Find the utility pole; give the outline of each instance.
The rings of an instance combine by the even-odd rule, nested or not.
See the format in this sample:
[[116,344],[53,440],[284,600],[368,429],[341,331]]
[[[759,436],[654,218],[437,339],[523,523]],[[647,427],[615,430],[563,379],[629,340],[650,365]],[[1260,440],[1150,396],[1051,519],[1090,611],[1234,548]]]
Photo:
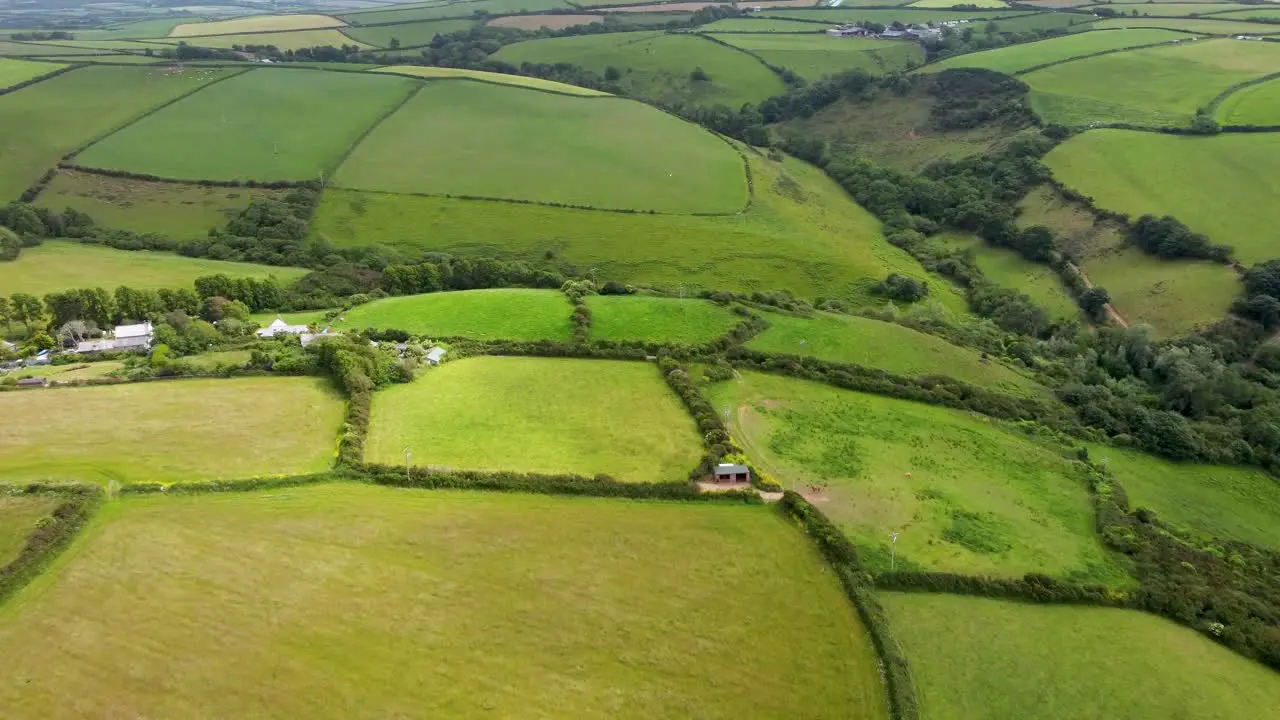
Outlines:
[[406,481],[411,483],[411,450],[406,446],[404,449],[405,460],[406,466]]
[[589,271],[592,277],[593,287],[597,292],[599,288],[597,278],[597,267],[592,267]]
[[891,538],[891,573],[896,569],[896,542],[900,533],[895,531],[890,534]]

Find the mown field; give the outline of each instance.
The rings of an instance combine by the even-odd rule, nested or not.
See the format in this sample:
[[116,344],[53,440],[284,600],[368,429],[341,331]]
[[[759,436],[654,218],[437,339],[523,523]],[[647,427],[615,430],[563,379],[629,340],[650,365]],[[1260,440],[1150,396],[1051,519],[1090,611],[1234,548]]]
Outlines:
[[463,336],[476,339],[530,340],[548,339],[567,341],[571,336],[571,305],[562,293],[552,290],[508,289],[484,289],[386,298],[358,306],[345,313],[337,325],[349,328],[401,329],[414,334],[425,334],[437,337]]
[[701,448],[695,425],[652,363],[521,357],[477,357],[447,362],[412,383],[380,391],[374,398],[366,460],[402,466],[407,448],[415,465],[457,469],[606,475],[622,481],[677,482],[685,480],[700,458]]
[[1035,381],[993,360],[984,362],[979,354],[967,348],[953,345],[939,338],[899,325],[868,318],[822,313],[807,318],[779,313],[770,313],[764,316],[770,327],[751,340],[746,346],[759,351],[814,357],[829,361],[854,364],[909,377],[930,376],[946,376],[992,390],[1020,396],[1041,394],[1045,390]]
[[1227,96],[1217,110],[1215,119],[1221,124],[1232,125],[1280,126],[1280,78],[1243,88]]
[[[873,571],[916,569],[987,575],[1020,575],[1033,571],[1081,581],[1126,585],[1131,581],[1095,538],[1092,511],[1083,473],[1055,449],[984,417],[928,405],[834,389],[825,385],[771,375],[745,373],[709,389],[715,405],[731,410],[731,431],[750,456],[787,486],[813,496],[819,508],[859,547],[863,563]],[[896,561],[891,557],[890,532],[897,532]],[[809,490],[810,484],[825,487],[816,494]]]
[[[597,267],[601,278],[670,287],[764,290],[786,288],[802,297],[829,296],[860,303],[870,300],[870,288],[891,272],[922,278],[929,277],[912,258],[885,241],[875,218],[848,199],[846,193],[818,169],[790,158],[776,162],[748,153],[756,193],[751,208],[742,215],[715,217],[610,213],[503,203],[326,190],[313,222],[313,230],[341,246],[360,246],[374,238],[386,245],[413,251],[441,251],[467,257],[510,257],[542,262],[549,256],[585,268]],[[966,312],[962,296],[939,277],[934,296],[955,313]]]
[[[514,64],[567,62],[603,75],[609,67],[616,67],[622,74],[619,83],[631,93],[649,100],[667,102],[679,101],[708,105],[720,103],[735,109],[748,102],[756,103],[785,92],[784,82],[762,63],[748,55],[694,35],[672,35],[661,32],[646,31],[532,40],[505,46],[490,58]],[[689,75],[700,66],[710,79],[695,82]]]
[[191,239],[205,236],[210,228],[225,226],[229,218],[256,200],[280,195],[281,191],[247,188],[212,187],[187,184],[152,182],[61,169],[58,174],[37,199],[36,205],[58,211],[73,208],[89,215],[99,225],[115,229],[125,229],[140,233],[157,233],[176,239]]
[[53,72],[63,67],[63,65],[49,63],[35,62],[5,58],[0,58],[0,89],[8,88]]
[[918,44],[887,40],[831,37],[824,34],[814,35],[745,34],[731,33],[712,37],[752,53],[771,65],[789,69],[808,80],[814,80],[837,73],[855,69],[878,75],[902,70],[922,62],[925,54]]
[[0,494],[0,567],[4,567],[16,557],[25,545],[28,535],[35,529],[38,522],[49,515],[57,504],[56,498],[44,495],[12,495]]
[[342,399],[326,380],[315,378],[250,378],[230,380],[192,380],[0,393],[0,416],[40,418],[40,422],[4,424],[0,429],[0,482],[57,481],[114,482],[183,482],[323,471],[330,466],[343,413]]
[[1193,229],[1208,235],[1213,242],[1234,246],[1235,256],[1248,265],[1277,256],[1271,233],[1278,214],[1273,200],[1280,191],[1280,177],[1270,170],[1280,164],[1280,136],[1264,133],[1191,137],[1106,129],[1075,136],[1049,153],[1044,160],[1061,182],[1091,197],[1101,207],[1138,216],[1142,214],[1172,215]]
[[733,213],[742,210],[748,198],[743,162],[730,146],[706,130],[634,101],[611,98],[585,98],[475,82],[451,81],[425,84],[401,109],[383,122],[351,153],[334,176],[335,186],[359,190],[498,198],[638,210]]
[[1009,74],[1013,74],[1044,65],[1103,52],[1189,39],[1185,33],[1156,29],[1136,29],[1083,33],[1018,44],[981,52],[958,55],[927,66],[932,71],[963,67],[983,68]]
[[75,159],[80,165],[186,180],[310,180],[331,172],[353,144],[379,116],[391,109],[418,86],[414,81],[396,76],[302,70],[258,69],[217,84],[146,117],[87,149]]
[[[1045,121],[1077,126],[1105,122],[1123,122],[1148,125],[1187,126],[1198,109],[1207,106],[1217,95],[1233,85],[1273,72],[1280,62],[1280,45],[1264,42],[1243,42],[1226,39],[1182,41],[1175,45],[1135,50],[1081,59],[1028,73],[1021,78],[1032,87],[1031,106]],[[1100,77],[1109,78],[1107,83],[1095,82]]]
[[306,273],[304,269],[190,258],[170,253],[139,251],[126,251],[68,241],[47,241],[37,247],[25,248],[17,261],[0,263],[0,286],[5,294],[26,293],[42,296],[47,293],[76,288],[104,286],[109,289],[122,285],[142,289],[190,287],[196,278],[219,273],[235,277],[265,277],[274,275],[282,281],[293,280]]
[[1280,706],[1280,680],[1272,670],[1234,653],[1198,633],[1163,618],[1131,610],[1023,603],[954,595],[882,593],[881,598],[898,639],[908,657],[921,705],[921,716],[933,720],[983,720],[994,717],[1045,720],[1092,718],[1231,720],[1257,716],[1264,708]]
[[618,501],[526,495],[412,492],[358,485],[324,485],[259,493],[131,498],[109,505],[57,565],[0,612],[0,702],[12,720],[52,720],[119,712],[139,716],[288,718],[537,716],[542,717],[734,717],[882,718],[886,711],[874,652],[856,614],[808,541],[768,508]]
[[722,336],[738,324],[741,319],[725,307],[703,300],[640,296],[609,296],[593,295],[586,298],[586,303],[592,314],[590,337],[594,340],[630,340],[690,344],[710,342]]
[[976,236],[955,234],[947,234],[940,238],[942,245],[970,253],[978,267],[987,278],[999,286],[1013,289],[1030,297],[1034,303],[1046,310],[1054,320],[1079,320],[1081,315],[1080,307],[1071,296],[1054,270],[1046,265],[1029,261],[1013,250],[993,245]]
[[373,72],[383,72],[427,79],[470,79],[480,81],[549,91],[558,93],[591,97],[608,96],[608,93],[587,88],[531,77],[457,68],[426,66],[390,66],[373,69]]
[[346,25],[342,21],[330,16],[310,14],[284,14],[280,15],[260,15],[209,22],[179,24],[168,33],[169,37],[184,37],[222,35],[232,35],[244,33],[261,33],[339,27]]
[[1100,20],[1092,25],[1090,29],[1136,28],[1164,28],[1186,32],[1222,35],[1240,34],[1265,35],[1280,33],[1280,26],[1243,22],[1243,18],[1231,15],[1215,16],[1196,19],[1186,18],[1113,18]]
[[0,158],[0,200],[15,200],[63,156],[120,127],[144,112],[235,71],[211,68],[191,69],[178,75],[153,68],[98,66],[78,69],[0,97]]
[[399,47],[408,48],[427,45],[438,35],[463,31],[475,25],[475,20],[457,19],[372,27],[348,28],[342,32],[350,38],[374,47],[386,48],[391,46],[393,40],[399,40]]
[[363,46],[363,44],[335,29],[312,29],[286,32],[241,34],[233,35],[214,35],[195,37],[169,38],[159,42],[174,45],[183,42],[196,47],[232,49],[236,46],[274,46],[281,50],[294,50],[319,46]]

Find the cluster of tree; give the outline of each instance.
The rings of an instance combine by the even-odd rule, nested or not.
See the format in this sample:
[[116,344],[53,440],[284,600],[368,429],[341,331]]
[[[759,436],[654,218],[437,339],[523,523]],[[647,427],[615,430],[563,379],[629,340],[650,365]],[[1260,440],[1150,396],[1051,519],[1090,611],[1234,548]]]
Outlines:
[[928,296],[928,284],[922,281],[892,273],[874,287],[873,292],[894,301],[904,303],[913,303],[923,299]]
[[21,32],[10,35],[11,39],[17,41],[38,41],[61,40],[75,40],[75,34],[65,31],[52,31],[48,32],[36,31],[30,32]]
[[432,253],[415,262],[387,265],[381,271],[378,286],[389,295],[407,295],[443,291],[506,287],[559,288],[566,283],[566,277],[560,273],[539,269],[524,261],[505,261],[486,258],[473,260]]
[[[1245,297],[1237,301],[1233,306],[1233,311],[1258,323],[1268,330],[1272,330],[1280,326],[1280,258],[1256,265],[1245,272],[1243,280],[1245,291]],[[1269,357],[1271,353],[1267,352],[1265,356]]]
[[[1005,32],[997,18],[984,24],[968,23],[961,28],[943,27],[941,38],[925,46],[927,58],[930,62],[953,56],[1048,38],[1066,34],[1069,30],[1062,28],[1030,29]],[[1090,18],[1082,16],[1081,22],[1087,22]]]
[[690,376],[687,368],[672,358],[664,356],[659,359],[659,369],[668,385],[680,399],[694,419],[706,450],[703,460],[690,474],[690,480],[710,474],[713,466],[727,454],[736,450],[725,427],[723,419]]
[[1164,258],[1194,258],[1207,259],[1223,262],[1228,261],[1233,251],[1230,246],[1211,244],[1207,236],[1192,231],[1184,224],[1169,215],[1159,218],[1149,214],[1142,216],[1129,227],[1128,235],[1131,241],[1145,252]]
[[915,76],[914,82],[927,85],[928,92],[934,99],[930,112],[930,125],[939,130],[961,130],[983,126],[999,125],[1011,130],[1039,123],[1028,102],[1029,87],[1021,81],[1004,74],[985,69],[971,68],[958,68],[931,74]]
[[595,287],[591,282],[584,280],[571,280],[564,282],[560,289],[574,306],[574,310],[571,317],[575,342],[586,343],[589,339],[592,317],[591,309],[586,303],[586,297],[595,293]]

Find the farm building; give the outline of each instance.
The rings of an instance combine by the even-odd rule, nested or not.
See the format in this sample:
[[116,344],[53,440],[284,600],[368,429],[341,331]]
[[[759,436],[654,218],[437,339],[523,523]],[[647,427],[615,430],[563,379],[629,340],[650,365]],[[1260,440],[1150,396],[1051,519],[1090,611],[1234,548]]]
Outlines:
[[865,37],[870,35],[871,33],[868,29],[856,26],[845,25],[827,29],[826,32],[827,35],[838,37]]
[[116,350],[123,351],[145,351],[150,348],[153,332],[153,325],[149,322],[138,324],[116,326],[111,337],[93,340],[82,341],[77,343],[74,353],[84,354]]
[[[302,347],[307,347],[317,340],[329,337],[337,337],[341,333],[335,333],[329,328],[325,328],[321,333],[315,333],[305,332],[299,335],[300,340]],[[259,330],[259,333],[264,332]]]
[[447,351],[439,346],[435,346],[429,350],[425,357],[427,363],[433,366],[439,365]]
[[47,378],[24,378],[17,381],[17,387],[45,387],[47,384]]
[[256,335],[261,338],[270,338],[280,335],[302,335],[308,333],[309,329],[308,325],[290,325],[286,323],[281,319],[277,317],[268,327],[256,330]]
[[726,463],[721,463],[716,466],[713,472],[714,481],[718,483],[725,482],[750,482],[750,470],[746,465]]

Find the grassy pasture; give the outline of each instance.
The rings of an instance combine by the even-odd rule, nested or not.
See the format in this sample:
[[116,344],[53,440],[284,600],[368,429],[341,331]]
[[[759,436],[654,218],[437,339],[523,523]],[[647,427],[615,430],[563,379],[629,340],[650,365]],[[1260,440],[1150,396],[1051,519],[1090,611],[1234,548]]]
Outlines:
[[484,356],[446,362],[412,383],[380,391],[374,399],[366,457],[371,462],[403,464],[407,447],[416,465],[461,469],[553,473],[604,474],[623,481],[676,482],[685,480],[700,458],[701,450],[696,427],[653,364],[641,362]]
[[[1243,42],[1225,39],[1180,42],[1176,45],[1142,49],[1087,58],[1031,72],[1021,78],[1032,87],[1031,106],[1047,122],[1078,126],[1098,122],[1128,122],[1138,124],[1184,126],[1190,123],[1196,109],[1207,106],[1219,93],[1235,84],[1273,72],[1280,62],[1280,45],[1264,42]],[[1096,82],[1099,77],[1109,78],[1105,83]]]
[[494,83],[587,97],[607,97],[609,93],[578,86],[537,78],[459,68],[452,68],[428,66],[390,66],[377,68],[371,71],[396,74],[428,79],[471,79],[484,82]]
[[592,313],[591,338],[595,340],[636,340],[692,344],[708,342],[722,336],[738,324],[739,320],[728,308],[700,299],[679,299],[645,296],[604,296],[595,295],[586,297],[586,303]]
[[244,33],[255,33],[276,32],[341,27],[346,24],[334,17],[314,14],[283,14],[279,15],[258,15],[208,22],[178,24],[167,35],[176,38],[219,35],[232,35]]
[[885,74],[905,69],[924,61],[924,52],[917,44],[897,41],[860,38],[839,38],[820,34],[812,35],[748,34],[732,33],[713,37],[753,53],[771,65],[787,68],[807,79],[812,80],[854,69],[860,69],[872,74]]
[[602,22],[602,16],[596,15],[529,15],[525,16],[509,16],[492,19],[487,24],[491,26],[535,30],[542,28],[557,30],[577,26]]
[[411,79],[375,74],[294,70],[258,69],[210,87],[149,116],[94,145],[79,155],[76,161],[84,166],[122,170],[184,180],[306,180],[331,172],[350,147],[381,114],[390,109],[417,86]]
[[746,347],[761,351],[813,357],[829,361],[855,364],[909,377],[930,376],[946,376],[995,391],[1018,396],[1031,396],[1045,392],[1038,383],[996,361],[983,362],[979,354],[972,350],[951,344],[940,338],[892,323],[862,317],[820,313],[808,318],[770,312],[765,317],[770,327],[750,341]]
[[1157,29],[1136,29],[1081,33],[951,57],[928,66],[928,70],[933,71],[964,67],[983,68],[1009,74],[1014,74],[1038,66],[1107,51],[1175,41],[1188,38],[1184,33]]
[[567,340],[571,337],[570,316],[573,308],[561,292],[550,290],[508,289],[483,289],[385,298],[355,307],[344,315],[338,326],[353,328],[401,329],[411,333],[441,337],[462,336],[480,339],[528,340],[550,339]]
[[971,253],[978,267],[987,278],[998,285],[1016,290],[1028,296],[1054,318],[1064,320],[1079,320],[1081,310],[1052,268],[1027,260],[1013,250],[992,245],[978,237],[970,235],[948,235],[943,238],[944,244]]
[[[12,720],[58,720],[121,711],[133,716],[296,718],[407,717],[700,717],[881,718],[886,711],[875,655],[856,614],[806,539],[768,508],[459,492],[425,493],[351,484],[314,486],[261,493],[131,498],[109,505],[61,562],[0,612],[0,650],[9,660],[0,671],[0,700]],[[128,673],[96,672],[105,665],[130,668]]]
[[893,22],[910,23],[933,23],[954,20],[972,20],[1019,17],[1032,14],[1025,11],[1013,10],[978,10],[922,9],[905,7],[891,8],[883,7],[894,3],[872,2],[881,7],[865,9],[854,7],[844,7],[850,3],[842,3],[842,7],[832,8],[769,10],[759,14],[767,19],[780,18],[833,24],[869,21],[888,25]]
[[105,27],[86,30],[76,30],[75,35],[78,40],[127,39],[145,39],[166,37],[178,25],[190,23],[191,18],[175,17],[139,20],[115,24]]
[[699,28],[702,32],[715,34],[723,33],[822,33],[830,26],[822,23],[764,17],[749,17],[726,18],[704,25]]
[[1280,180],[1271,169],[1280,165],[1280,136],[1266,133],[1226,134],[1210,137],[1194,137],[1105,129],[1078,135],[1051,151],[1044,160],[1061,182],[1093,198],[1100,207],[1137,216],[1147,213],[1172,215],[1215,242],[1233,245],[1236,257],[1248,265],[1275,257],[1271,231],[1279,215],[1273,200],[1280,191]]
[[58,503],[55,498],[39,495],[8,495],[0,494],[0,567],[4,567],[20,553],[30,533],[36,529],[36,524],[51,513]]
[[22,57],[48,55],[52,56],[61,55],[69,55],[67,56],[101,54],[105,51],[86,47],[64,46],[30,42],[4,41],[0,39],[0,56],[7,57]]
[[1077,30],[1090,28],[1094,18],[1088,15],[1071,13],[1034,13],[1002,17],[994,20],[1000,32],[1009,33],[1036,30],[1062,29],[1073,28]]
[[1280,27],[1256,23],[1243,22],[1238,17],[1227,15],[1225,16],[1207,16],[1199,19],[1181,18],[1111,18],[1098,21],[1090,27],[1096,29],[1157,27],[1194,33],[1221,35],[1240,34],[1263,35],[1280,33]]
[[1089,7],[1090,10],[1108,9],[1120,14],[1130,15],[1136,9],[1138,16],[1165,17],[1185,17],[1207,15],[1229,12],[1235,10],[1249,9],[1250,5],[1224,2],[1198,3],[1180,3],[1162,2],[1140,7],[1135,4],[1103,4]]
[[981,8],[1006,8],[1009,6],[1002,0],[919,0],[908,5],[908,7],[919,8],[950,8],[960,6],[973,6]]
[[180,239],[203,237],[211,227],[223,227],[231,216],[246,207],[254,200],[280,195],[279,191],[249,188],[206,187],[200,185],[153,182],[65,170],[61,170],[36,201],[37,205],[59,211],[69,207],[87,213],[100,225],[115,229],[126,229],[141,233],[158,233]]
[[[742,160],[729,146],[706,130],[634,101],[611,98],[585,98],[475,82],[439,82],[427,84],[361,143],[333,176],[335,186],[359,190],[475,196],[666,212],[738,212],[749,198]],[[532,135],[541,142],[528,143]]]
[[1128,495],[1131,507],[1144,507],[1155,511],[1158,518],[1202,537],[1237,540],[1280,551],[1280,482],[1257,468],[1176,463],[1133,450],[1088,444],[1089,456],[1094,462],[1108,466]]
[[0,176],[0,201],[15,200],[64,155],[123,125],[144,112],[233,72],[221,69],[198,69],[176,74],[153,68],[98,66],[78,69],[0,97]]
[[401,47],[408,48],[427,45],[438,35],[452,33],[468,29],[476,24],[474,20],[464,19],[454,19],[369,27],[347,28],[342,32],[346,35],[366,45],[384,48],[389,47],[393,38],[399,40]]
[[229,35],[213,35],[164,39],[164,43],[172,45],[184,42],[197,47],[230,49],[236,46],[256,45],[263,46],[271,45],[283,50],[294,50],[319,46],[333,46],[354,45],[364,47],[364,43],[349,37],[335,28],[268,33],[256,33]]
[[[1095,537],[1091,503],[1082,471],[1057,448],[1039,442],[982,416],[923,404],[840,390],[826,385],[772,375],[743,373],[739,378],[714,385],[709,392],[716,406],[732,410],[731,432],[748,453],[786,485],[808,494],[860,549],[864,564],[877,573],[891,569],[890,532],[901,532],[896,544],[896,567],[990,575],[1018,575],[1035,572],[1093,582],[1124,585],[1130,582]],[[826,485],[817,495],[806,490],[809,484]]]
[[[622,72],[620,84],[636,95],[657,101],[681,101],[702,104],[722,103],[735,108],[747,102],[759,102],[771,96],[785,93],[785,87],[780,78],[751,56],[691,34],[673,35],[658,31],[642,31],[532,40],[505,46],[493,55],[493,59],[519,65],[523,62],[544,63],[568,62],[603,75],[610,66]],[[689,76],[696,67],[701,67],[711,77],[709,81],[692,81]]]
[[1280,681],[1271,670],[1167,619],[1132,610],[1013,602],[955,595],[882,593],[881,598],[898,639],[909,658],[921,705],[921,716],[933,720],[976,720],[997,717],[1030,720],[1065,720],[1073,718],[1126,718],[1130,720],[1165,720],[1172,718],[1219,720],[1256,716],[1260,708],[1280,706]]
[[1218,109],[1216,115],[1217,121],[1225,125],[1243,125],[1280,126],[1280,78],[1243,88],[1227,96]]
[[1271,20],[1280,19],[1280,8],[1263,6],[1252,6],[1248,8],[1236,10],[1223,14],[1223,19],[1240,20],[1260,19]]
[[[548,254],[582,268],[598,267],[601,280],[655,284],[675,290],[680,283],[693,288],[760,290],[787,288],[802,297],[839,297],[855,304],[873,301],[868,290],[890,271],[924,279],[931,278],[914,260],[885,241],[875,218],[849,200],[845,192],[818,169],[790,158],[777,163],[749,153],[748,159],[754,179],[755,199],[746,214],[718,217],[607,213],[505,203],[389,195],[327,189],[313,222],[314,230],[341,246],[367,245],[369,238],[413,252],[440,251],[466,257],[500,256],[544,263]],[[963,298],[948,282],[935,277],[935,297],[956,313],[966,312]]]
[[13,377],[19,379],[37,377],[46,378],[51,382],[69,382],[77,380],[94,379],[107,377],[124,367],[124,363],[117,361],[98,361],[100,362],[66,365],[44,365],[12,371],[7,377]]
[[329,467],[343,412],[342,398],[323,380],[316,378],[251,378],[228,380],[191,380],[0,393],[0,416],[40,418],[40,422],[3,424],[0,430],[0,482],[76,480],[90,482],[174,482],[240,478],[277,473],[290,474],[321,471]]
[[513,13],[570,8],[569,4],[563,0],[473,0],[473,1],[399,8],[395,9],[361,11],[337,15],[341,19],[355,26],[365,26],[447,18],[471,18],[478,12],[485,12],[492,16]]
[[57,64],[40,62],[34,62],[15,59],[0,58],[0,89],[5,89],[56,71],[65,66]]
[[38,295],[70,289],[101,286],[111,289],[120,285],[141,289],[189,287],[197,277],[221,273],[235,277],[265,277],[273,275],[284,281],[296,279],[308,271],[302,269],[192,258],[170,253],[142,251],[133,252],[67,241],[48,241],[37,247],[25,248],[17,261],[0,263],[0,286],[6,295],[22,292]]
[[250,321],[265,327],[278,318],[282,319],[289,324],[324,325],[324,317],[327,312],[326,310],[315,310],[290,313],[282,313],[274,312],[251,314]]

